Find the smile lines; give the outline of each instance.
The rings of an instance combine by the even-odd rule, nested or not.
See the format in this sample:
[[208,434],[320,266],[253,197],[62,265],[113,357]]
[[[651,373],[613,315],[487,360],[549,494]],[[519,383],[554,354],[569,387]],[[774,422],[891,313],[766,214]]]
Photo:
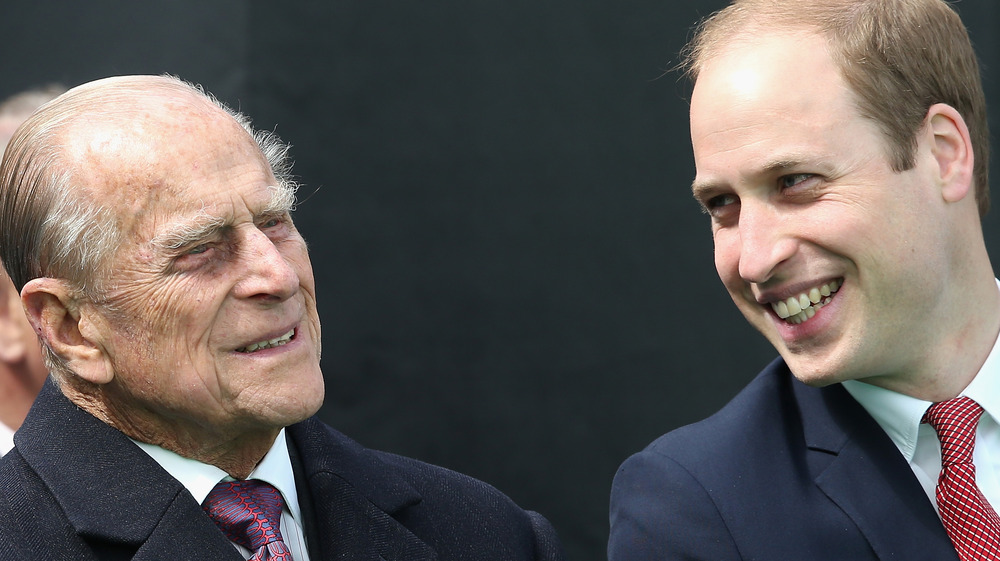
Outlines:
[[237,352],[246,353],[251,353],[259,350],[273,348],[287,344],[291,339],[295,332],[294,328],[283,335],[276,338],[255,343],[242,348],[236,349]]
[[812,289],[797,296],[771,304],[772,309],[779,318],[796,325],[800,324],[812,318],[819,309],[830,302],[832,294],[838,291],[841,285],[839,279]]

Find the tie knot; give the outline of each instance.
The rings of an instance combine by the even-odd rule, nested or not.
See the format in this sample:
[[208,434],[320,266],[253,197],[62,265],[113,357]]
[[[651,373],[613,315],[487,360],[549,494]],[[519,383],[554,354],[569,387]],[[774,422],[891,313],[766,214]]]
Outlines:
[[203,504],[203,509],[230,540],[254,552],[268,544],[282,540],[279,528],[281,514],[284,502],[280,492],[269,484],[258,480],[246,480],[244,481],[223,481],[217,484],[208,495]]
[[923,421],[931,425],[935,430],[941,443],[942,465],[948,465],[958,463],[972,463],[972,451],[974,447],[976,429],[983,410],[980,405],[970,398],[963,396],[932,405],[924,415]]

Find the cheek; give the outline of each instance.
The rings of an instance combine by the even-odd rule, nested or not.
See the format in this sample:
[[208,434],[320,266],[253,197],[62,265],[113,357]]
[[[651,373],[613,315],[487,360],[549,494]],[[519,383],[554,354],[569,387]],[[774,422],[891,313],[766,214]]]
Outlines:
[[[187,285],[174,284],[168,287],[132,292],[117,299],[120,312],[117,324],[125,327],[122,334],[127,344],[138,345],[140,349],[132,349],[132,354],[142,354],[151,360],[164,360],[169,355],[188,354],[197,344],[206,344],[210,326],[217,316],[219,298],[218,294]],[[167,341],[175,341],[173,345],[163,345]]]
[[311,292],[314,286],[313,271],[307,247],[303,239],[299,238],[289,243],[288,248],[283,248],[282,254],[284,258],[289,265],[295,272],[299,279],[300,284]]

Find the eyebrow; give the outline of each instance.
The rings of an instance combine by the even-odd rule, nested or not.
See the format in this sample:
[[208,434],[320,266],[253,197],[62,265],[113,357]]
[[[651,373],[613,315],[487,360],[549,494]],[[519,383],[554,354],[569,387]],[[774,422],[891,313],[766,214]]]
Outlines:
[[[771,160],[755,170],[752,175],[756,177],[766,176],[772,176],[793,169],[802,167],[812,160],[803,156],[793,156],[783,157]],[[711,181],[707,181],[701,182],[696,179],[692,182],[691,189],[694,197],[699,200],[704,200],[705,197],[710,197],[717,191],[724,190],[722,184]]]
[[208,238],[216,234],[227,226],[228,221],[222,217],[208,215],[203,209],[199,214],[189,220],[173,224],[164,232],[154,237],[149,243],[155,247],[167,250],[176,250]]
[[[176,250],[212,237],[229,225],[229,220],[223,217],[209,215],[203,208],[193,218],[175,223],[169,226],[166,231],[154,237],[149,243],[155,247],[166,250]],[[295,203],[294,190],[290,189],[285,186],[272,186],[267,186],[271,196],[262,210],[254,214],[255,219],[261,216],[273,216],[289,213],[293,210]]]
[[268,187],[271,196],[268,202],[259,214],[264,215],[274,215],[278,214],[291,213],[294,209],[296,201],[295,194],[295,190],[285,185],[273,185]]

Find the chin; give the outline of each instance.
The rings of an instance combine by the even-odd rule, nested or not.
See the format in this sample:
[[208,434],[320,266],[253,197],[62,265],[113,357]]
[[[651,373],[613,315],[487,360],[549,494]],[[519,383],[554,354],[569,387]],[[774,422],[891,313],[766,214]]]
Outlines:
[[320,409],[324,401],[324,384],[321,376],[318,383],[315,387],[303,388],[302,393],[296,396],[293,402],[289,403],[290,407],[287,412],[288,420],[285,424],[288,425],[300,422],[316,414]]
[[823,387],[843,381],[833,376],[827,375],[800,375],[793,370],[792,372],[796,379],[807,385],[814,387]]
[[843,381],[844,377],[839,369],[826,367],[821,367],[817,368],[810,359],[799,356],[788,356],[783,352],[781,354],[792,373],[794,377],[804,384],[815,387],[822,387]]
[[324,385],[322,377],[317,378],[307,383],[301,379],[299,383],[286,385],[279,390],[272,387],[271,391],[256,395],[253,403],[247,402],[248,410],[254,411],[259,423],[271,427],[280,428],[300,422],[316,414],[322,405],[324,397]]

